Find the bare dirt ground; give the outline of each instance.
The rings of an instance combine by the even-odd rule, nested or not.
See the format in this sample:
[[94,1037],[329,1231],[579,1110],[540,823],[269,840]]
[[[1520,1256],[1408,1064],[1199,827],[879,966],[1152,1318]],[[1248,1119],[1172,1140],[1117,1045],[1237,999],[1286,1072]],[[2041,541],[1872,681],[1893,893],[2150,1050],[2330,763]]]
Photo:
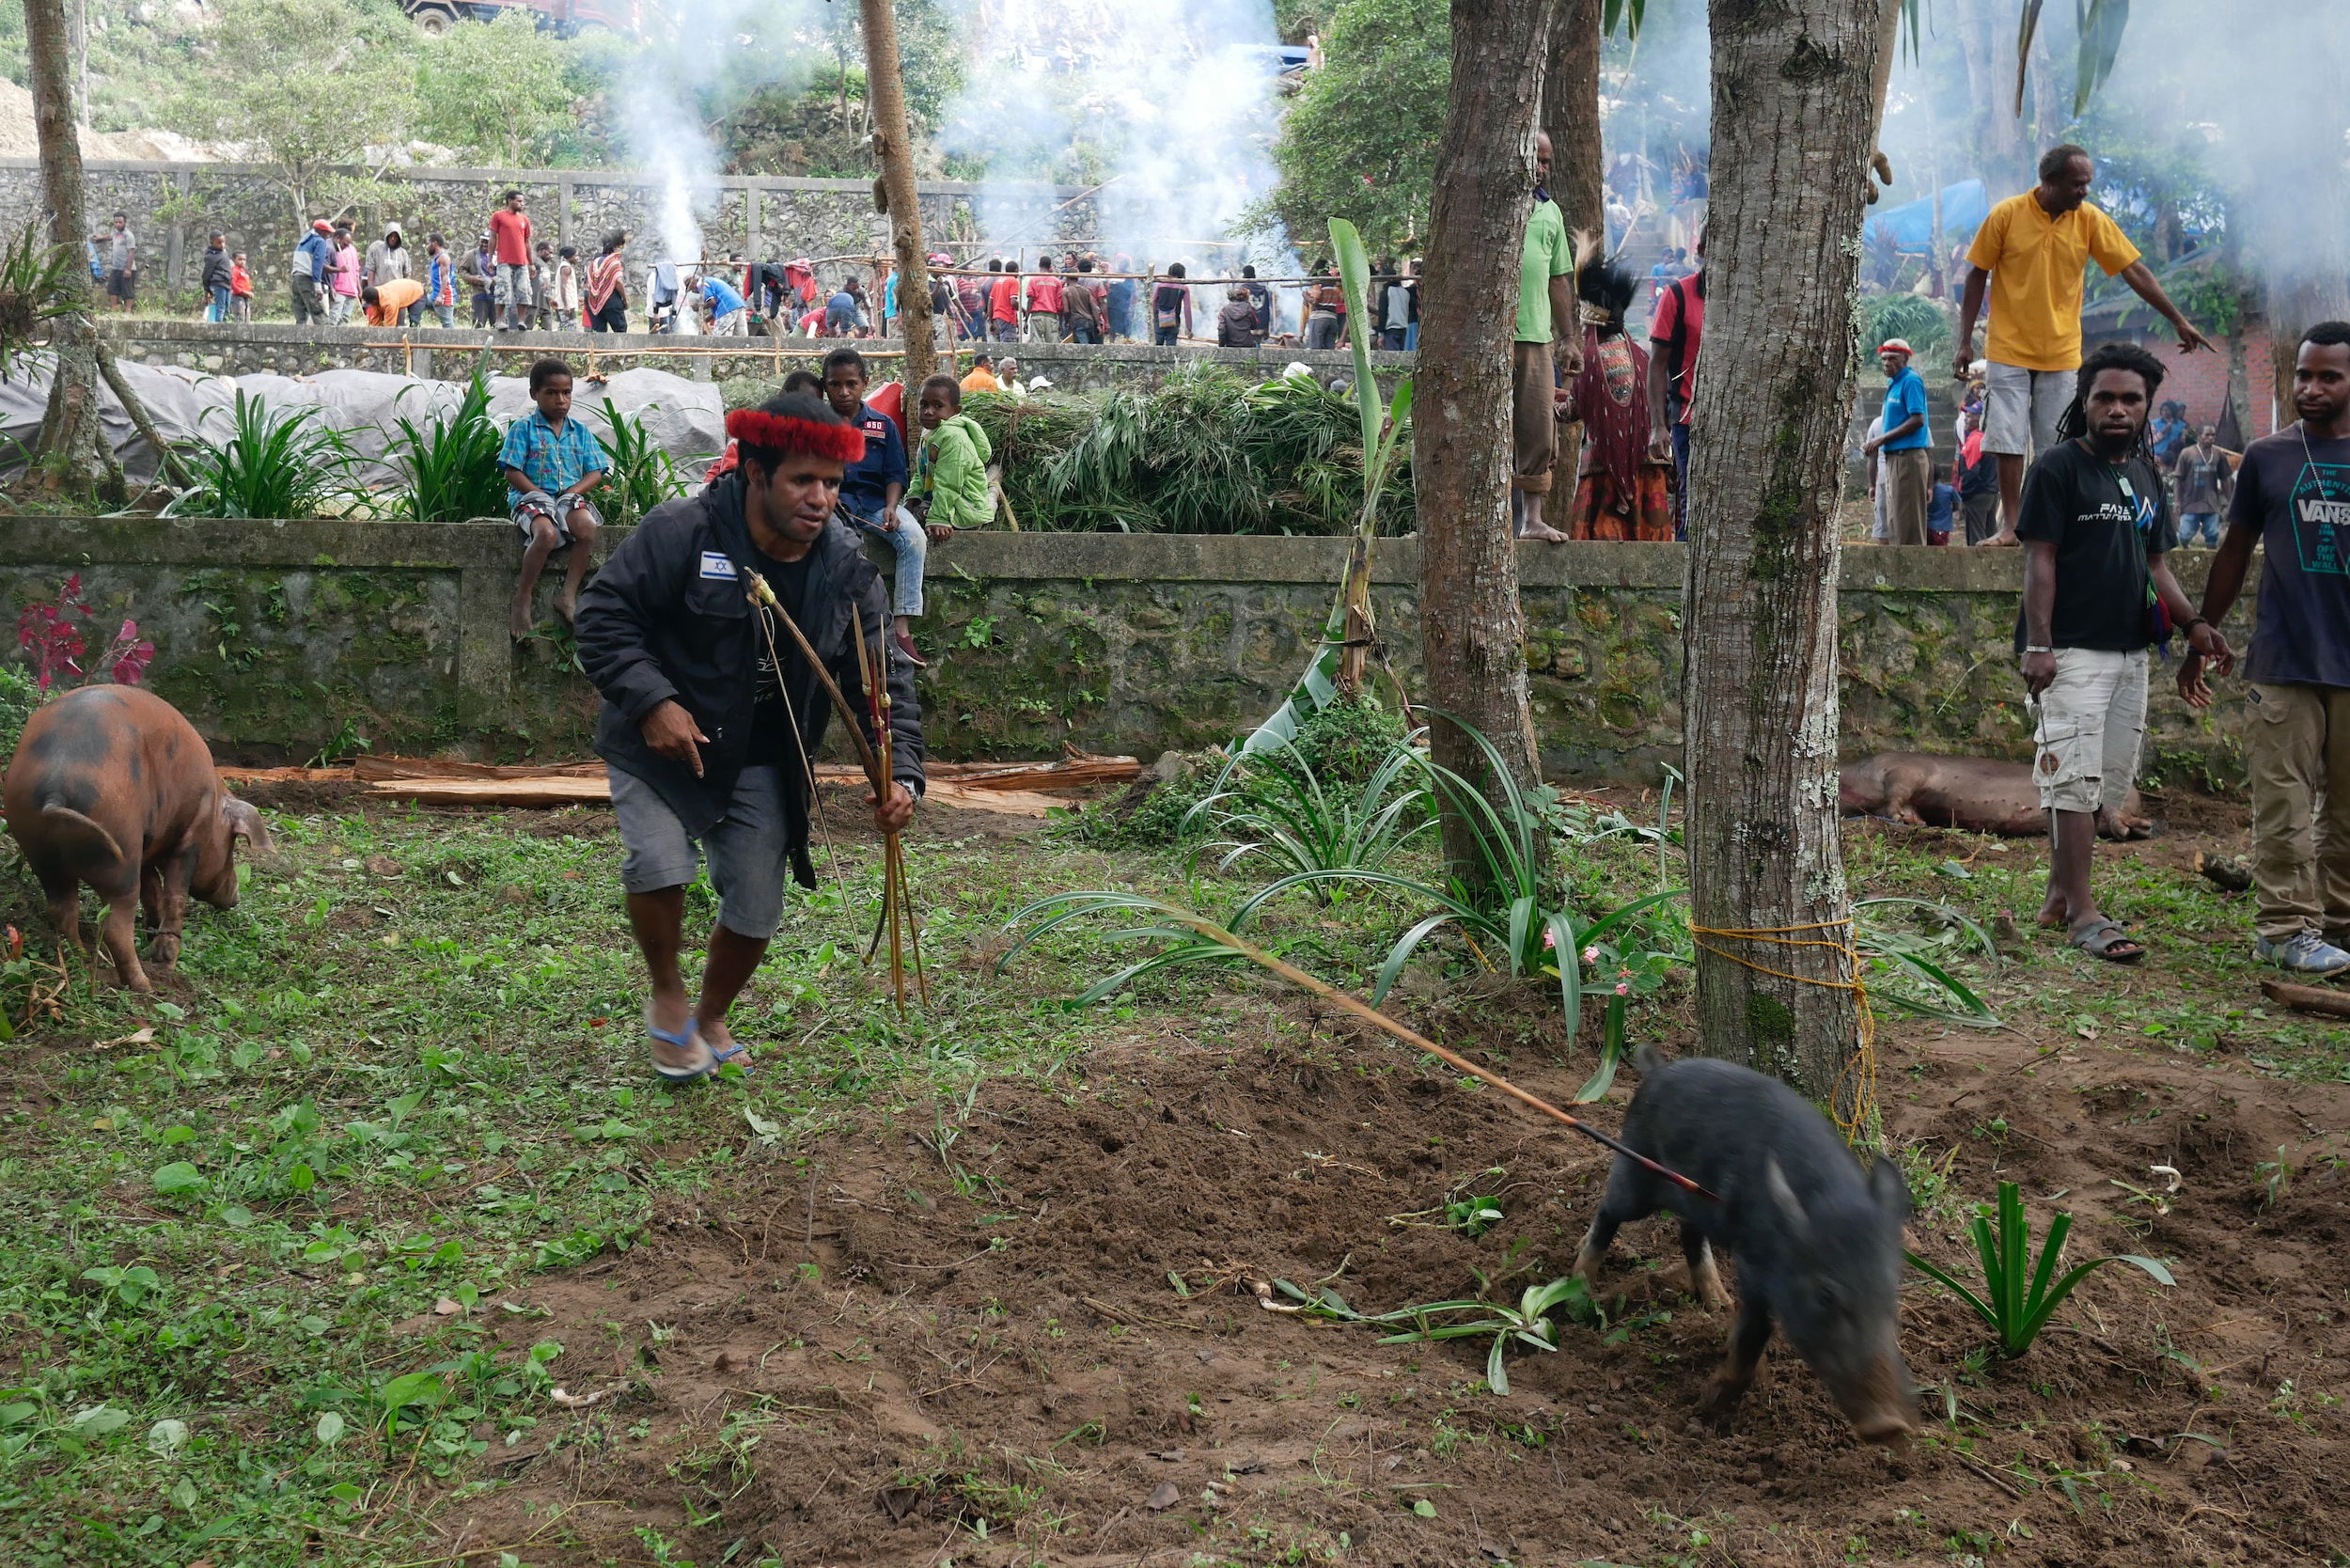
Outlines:
[[[2224,1056],[2199,1059],[2102,1043],[1889,1022],[1879,1039],[1886,1133],[1952,1188],[1912,1230],[1913,1246],[1948,1266],[1966,1257],[1961,1219],[2002,1178],[2021,1182],[2039,1234],[2054,1206],[2079,1216],[2070,1257],[2140,1251],[2171,1260],[2175,1290],[2118,1265],[2095,1274],[2027,1357],[2002,1363],[1955,1301],[1913,1274],[1901,1335],[1928,1415],[1924,1436],[1895,1456],[1856,1443],[1809,1371],[1778,1346],[1728,1437],[1688,1420],[1729,1325],[1684,1296],[1676,1239],[1660,1221],[1627,1229],[1604,1280],[1615,1331],[1563,1326],[1558,1352],[1514,1358],[1509,1399],[1482,1388],[1483,1343],[1379,1345],[1376,1331],[1261,1310],[1249,1279],[1328,1280],[1365,1312],[1475,1293],[1480,1270],[1504,1296],[1565,1270],[1606,1171],[1606,1152],[1285,996],[1220,992],[1193,1022],[1106,1014],[1097,1046],[1055,1081],[985,1080],[969,1105],[886,1106],[803,1162],[747,1151],[738,1182],[665,1214],[633,1251],[520,1293],[550,1316],[509,1323],[508,1340],[561,1339],[608,1396],[572,1423],[546,1422],[497,1466],[511,1484],[441,1511],[454,1550],[514,1549],[528,1562],[777,1560],[787,1564],[1750,1563],[2265,1564],[2340,1560],[2350,1541],[2338,1369],[2350,1349],[2345,1184],[2329,1136],[2350,1122],[2350,1086],[2279,1082]],[[1504,996],[1433,1021],[1541,1094],[1565,1100],[1589,1066],[1527,1046],[1535,1001]],[[1509,1218],[1480,1241],[1406,1216],[1470,1192],[1499,1195]],[[1614,1126],[1630,1073],[1593,1120]]]

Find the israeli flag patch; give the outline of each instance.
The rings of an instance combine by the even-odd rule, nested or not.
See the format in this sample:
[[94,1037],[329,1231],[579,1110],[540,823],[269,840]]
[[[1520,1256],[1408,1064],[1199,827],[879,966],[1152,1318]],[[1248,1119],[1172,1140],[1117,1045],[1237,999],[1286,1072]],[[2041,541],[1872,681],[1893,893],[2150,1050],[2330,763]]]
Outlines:
[[735,564],[725,553],[706,551],[700,554],[699,576],[703,579],[736,580],[739,575]]

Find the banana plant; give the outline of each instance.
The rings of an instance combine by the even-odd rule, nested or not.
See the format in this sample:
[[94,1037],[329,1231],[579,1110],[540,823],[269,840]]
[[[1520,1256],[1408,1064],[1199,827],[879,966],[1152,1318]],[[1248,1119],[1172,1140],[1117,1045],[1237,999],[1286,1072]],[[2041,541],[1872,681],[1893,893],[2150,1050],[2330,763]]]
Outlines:
[[1244,756],[1276,750],[1293,742],[1304,716],[1326,707],[1341,694],[1360,689],[1364,651],[1373,632],[1371,588],[1371,544],[1376,533],[1378,500],[1411,409],[1412,381],[1401,379],[1391,399],[1381,400],[1368,340],[1370,271],[1368,254],[1355,226],[1335,217],[1328,222],[1329,236],[1353,323],[1354,392],[1362,429],[1364,497],[1344,575],[1321,639],[1301,676],[1277,709],[1244,740],[1239,749]]

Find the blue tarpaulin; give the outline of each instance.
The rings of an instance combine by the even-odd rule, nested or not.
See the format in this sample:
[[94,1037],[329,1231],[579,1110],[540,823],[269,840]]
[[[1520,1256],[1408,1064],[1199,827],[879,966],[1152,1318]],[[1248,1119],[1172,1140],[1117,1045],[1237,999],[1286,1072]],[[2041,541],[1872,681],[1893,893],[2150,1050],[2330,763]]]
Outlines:
[[[1932,198],[1920,198],[1888,210],[1868,212],[1863,218],[1863,233],[1866,243],[1881,244],[1883,233],[1889,232],[1900,251],[1920,253],[1930,251],[1934,218]],[[1978,178],[1946,187],[1941,194],[1942,224],[1947,240],[1953,243],[1969,238],[1988,215],[1988,202],[1985,185]]]

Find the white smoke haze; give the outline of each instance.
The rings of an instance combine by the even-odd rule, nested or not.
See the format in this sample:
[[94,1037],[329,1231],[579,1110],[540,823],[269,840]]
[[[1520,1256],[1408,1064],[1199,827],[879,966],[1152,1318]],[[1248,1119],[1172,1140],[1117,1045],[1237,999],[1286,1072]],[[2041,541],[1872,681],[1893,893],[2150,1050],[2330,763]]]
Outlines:
[[826,16],[821,0],[697,0],[693,6],[667,10],[648,20],[647,43],[622,64],[612,93],[619,107],[625,143],[632,164],[661,181],[650,241],[640,248],[688,270],[706,254],[703,223],[718,196],[721,158],[701,118],[703,97],[723,88],[736,100],[761,86],[791,88],[807,81]]
[[969,0],[957,11],[964,40],[964,89],[948,112],[939,136],[943,151],[984,165],[979,213],[986,254],[1055,250],[1064,233],[1039,181],[1094,186],[1095,231],[1069,236],[1109,259],[1125,253],[1139,266],[1184,260],[1192,273],[1235,271],[1244,260],[1285,270],[1296,264],[1278,236],[1246,248],[1230,243],[1231,230],[1248,204],[1269,191],[1277,178],[1270,155],[1277,102],[1274,14],[1265,0]]

